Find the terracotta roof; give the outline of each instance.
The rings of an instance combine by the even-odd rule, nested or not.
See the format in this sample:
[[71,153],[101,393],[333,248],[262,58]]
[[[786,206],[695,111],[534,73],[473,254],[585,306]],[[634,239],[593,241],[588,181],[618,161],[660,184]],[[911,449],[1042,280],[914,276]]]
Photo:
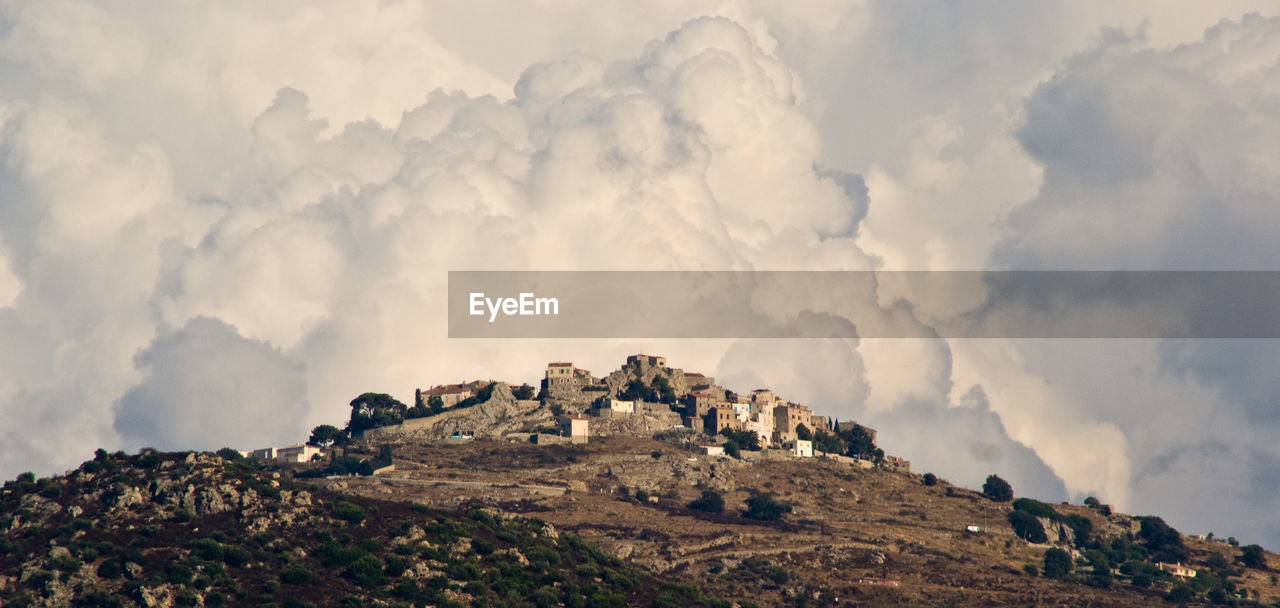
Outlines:
[[572,367],[574,363],[570,362],[550,362],[547,367]]
[[706,393],[692,393],[692,396],[696,398],[714,398],[714,396]]
[[700,377],[705,378],[705,375],[700,373],[692,372],[686,372],[684,375],[687,377]]

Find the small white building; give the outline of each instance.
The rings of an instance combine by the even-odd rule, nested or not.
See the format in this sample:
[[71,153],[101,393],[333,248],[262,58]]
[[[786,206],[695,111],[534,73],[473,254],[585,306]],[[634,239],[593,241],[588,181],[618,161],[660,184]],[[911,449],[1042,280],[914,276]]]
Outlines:
[[307,445],[295,445],[276,449],[276,460],[280,462],[302,463],[309,462],[312,458],[320,453],[320,449],[316,447]]
[[600,404],[599,413],[602,418],[611,418],[623,416],[629,416],[636,413],[636,401],[609,399],[604,401]]
[[786,446],[792,455],[799,457],[813,457],[813,445],[811,440],[792,439],[788,441]]
[[721,444],[706,442],[693,442],[691,447],[695,452],[711,456],[724,455],[724,448]]

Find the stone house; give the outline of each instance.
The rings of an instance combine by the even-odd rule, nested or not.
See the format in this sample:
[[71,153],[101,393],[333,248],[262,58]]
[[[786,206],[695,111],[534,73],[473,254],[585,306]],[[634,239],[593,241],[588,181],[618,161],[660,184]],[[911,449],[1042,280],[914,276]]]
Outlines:
[[687,414],[691,416],[702,417],[706,415],[711,409],[717,405],[718,401],[714,395],[707,393],[691,393],[686,399]]
[[417,397],[420,404],[427,405],[432,397],[438,397],[444,407],[451,407],[464,400],[476,395],[479,390],[487,386],[489,382],[477,380],[476,381],[454,384],[438,385],[426,390],[420,390]]
[[709,409],[704,418],[706,431],[712,434],[717,434],[726,429],[736,429],[740,428],[740,422],[731,407],[723,407],[717,406]]
[[773,410],[774,421],[775,425],[774,429],[781,442],[783,437],[795,434],[798,426],[803,424],[811,431],[813,430],[812,411],[806,406],[788,403],[788,404],[776,406]]

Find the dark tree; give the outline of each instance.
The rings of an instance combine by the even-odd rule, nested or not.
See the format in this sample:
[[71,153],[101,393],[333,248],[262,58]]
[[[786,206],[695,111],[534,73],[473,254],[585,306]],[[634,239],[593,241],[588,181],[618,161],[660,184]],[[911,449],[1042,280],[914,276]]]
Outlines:
[[367,429],[398,424],[406,418],[408,411],[407,406],[389,395],[380,393],[364,393],[351,401],[351,415],[347,429],[350,436],[357,436]]
[[753,431],[724,428],[719,434],[729,439],[729,441],[736,444],[741,449],[752,451],[759,451],[761,447],[759,440],[759,435]]
[[842,428],[836,434],[846,447],[845,455],[852,457],[866,458],[878,461],[882,460],[884,454],[882,450],[876,446],[872,434],[863,426],[856,424],[849,428]]
[[225,460],[229,460],[235,462],[240,462],[245,460],[244,455],[239,451],[229,447],[225,447],[214,453]]
[[1156,560],[1171,563],[1187,561],[1189,554],[1178,531],[1166,524],[1161,518],[1154,516],[1140,517],[1140,527],[1137,537],[1143,542]]
[[735,458],[741,458],[740,449],[737,443],[733,441],[727,441],[723,446],[725,455]]
[[1043,543],[1047,541],[1047,536],[1042,524],[1036,516],[1024,511],[1016,510],[1009,513],[1007,517],[1016,535],[1030,543]]
[[515,398],[519,400],[532,400],[535,396],[535,389],[529,384],[526,383],[512,389],[512,393]]
[[340,429],[334,426],[325,424],[314,427],[306,444],[317,447],[328,447],[332,445],[345,443],[346,437],[345,433]]
[[724,511],[724,500],[721,494],[714,490],[703,490],[701,496],[688,504],[689,509],[707,512],[720,513]]
[[926,486],[935,486],[937,483],[937,478],[935,474],[931,473],[925,473],[923,477],[923,484]]
[[792,511],[792,505],[775,500],[771,494],[754,491],[746,501],[747,509],[742,512],[744,518],[769,521],[778,520]]
[[813,440],[813,434],[811,430],[805,425],[802,423],[797,425],[796,430],[796,435],[798,439],[803,440]]
[[1012,500],[1014,494],[1012,488],[1009,483],[1001,478],[997,475],[991,474],[986,479],[982,489],[984,495],[996,502],[1007,502]]
[[1256,544],[1251,544],[1242,548],[1241,555],[1236,559],[1247,568],[1266,570],[1268,567],[1265,551],[1262,547]]
[[814,450],[832,454],[844,454],[846,451],[846,447],[843,441],[835,434],[819,429],[813,434]]
[[638,379],[631,379],[617,397],[621,400],[653,402],[658,402],[658,397],[656,391]]
[[1070,554],[1063,550],[1055,547],[1047,550],[1044,555],[1042,572],[1045,577],[1061,579],[1071,572],[1072,566],[1072,562]]

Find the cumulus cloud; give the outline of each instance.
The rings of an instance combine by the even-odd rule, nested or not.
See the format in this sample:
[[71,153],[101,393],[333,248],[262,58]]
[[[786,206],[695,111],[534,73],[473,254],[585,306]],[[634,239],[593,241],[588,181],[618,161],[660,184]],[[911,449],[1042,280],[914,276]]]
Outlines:
[[[1261,17],[1236,18],[1249,2],[1168,11],[1153,3],[1045,3],[1016,9],[835,1],[783,7],[771,2],[572,3],[532,8],[480,2],[462,8],[424,2],[100,4],[54,1],[0,8],[0,476],[72,466],[90,446],[241,447],[298,440],[309,425],[342,420],[348,399],[368,389],[410,395],[414,386],[486,376],[533,380],[541,361],[569,357],[602,371],[635,350],[665,351],[687,369],[711,370],[736,389],[768,384],[829,414],[867,418],[889,448],[958,483],[976,484],[992,471],[1047,499],[1098,492],[1106,500],[1173,511],[1174,522],[1205,526],[1212,517],[1186,480],[1213,472],[1216,496],[1238,496],[1230,514],[1240,530],[1272,535],[1251,503],[1274,506],[1275,496],[1248,490],[1275,471],[1266,367],[1240,363],[1269,353],[1179,345],[829,341],[805,343],[449,341],[444,330],[446,271],[452,269],[629,269],[1268,268],[1275,265],[1275,167],[1276,21]],[[817,312],[839,313],[842,305],[828,294],[791,294]]]
[[244,338],[233,327],[217,320],[203,317],[192,320],[180,329],[161,335],[136,358],[144,379],[121,396],[114,424],[128,446],[149,445],[163,449],[195,449],[214,450],[231,445],[268,446],[298,440],[307,430],[302,420],[308,409],[305,388],[304,365],[268,344]]

